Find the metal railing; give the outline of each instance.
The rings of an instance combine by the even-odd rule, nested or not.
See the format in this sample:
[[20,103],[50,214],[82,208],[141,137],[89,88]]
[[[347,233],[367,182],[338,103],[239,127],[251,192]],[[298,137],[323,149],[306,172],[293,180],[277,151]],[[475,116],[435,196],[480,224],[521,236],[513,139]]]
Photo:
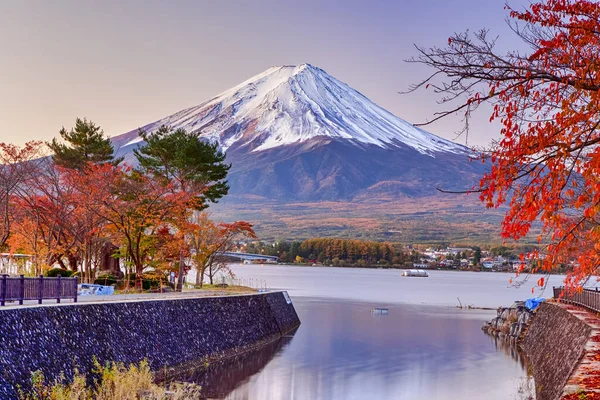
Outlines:
[[77,303],[77,292],[78,278],[64,278],[60,276],[53,278],[48,278],[41,275],[38,277],[25,277],[21,274],[18,278],[3,274],[0,280],[0,306],[5,306],[8,301],[18,301],[21,306],[24,300],[37,300],[40,305],[44,299],[55,299],[59,304],[62,299],[72,299]]
[[553,287],[553,292],[554,298],[562,302],[581,306],[595,312],[600,312],[600,292],[598,288],[594,289],[584,289],[580,292],[566,290],[564,287]]
[[240,278],[221,275],[221,276],[215,278],[214,281],[215,284],[226,284],[232,286],[242,286],[249,287],[254,289],[268,291],[267,283],[265,280],[253,278]]

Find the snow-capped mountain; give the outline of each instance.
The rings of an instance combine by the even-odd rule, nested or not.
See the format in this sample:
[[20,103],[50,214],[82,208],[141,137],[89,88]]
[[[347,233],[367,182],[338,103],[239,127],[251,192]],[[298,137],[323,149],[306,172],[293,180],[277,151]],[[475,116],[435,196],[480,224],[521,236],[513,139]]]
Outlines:
[[[143,131],[150,132],[164,125],[189,130],[210,141],[217,141],[233,165],[230,175],[231,192],[240,195],[248,194],[287,199],[327,199],[352,198],[373,190],[416,195],[440,185],[472,185],[475,171],[468,163],[469,148],[429,133],[386,111],[357,91],[318,68],[309,64],[272,67],[235,87],[197,106],[186,109],[142,127]],[[113,143],[119,154],[127,156],[142,142],[137,129],[113,138]]]
[[[234,146],[248,146],[255,152],[285,145],[302,143],[318,137],[346,139],[357,144],[371,144],[384,148],[394,146],[400,143],[411,147],[422,153],[432,155],[436,152],[447,152],[464,153],[466,149],[462,146],[424,131],[397,117],[377,105],[357,91],[318,68],[308,64],[297,66],[286,66],[272,67],[235,87],[200,105],[186,109],[143,127],[147,132],[164,125],[195,132],[208,140],[217,141],[225,151]],[[119,140],[121,146],[133,145],[140,140],[136,130],[124,135],[127,141]]]

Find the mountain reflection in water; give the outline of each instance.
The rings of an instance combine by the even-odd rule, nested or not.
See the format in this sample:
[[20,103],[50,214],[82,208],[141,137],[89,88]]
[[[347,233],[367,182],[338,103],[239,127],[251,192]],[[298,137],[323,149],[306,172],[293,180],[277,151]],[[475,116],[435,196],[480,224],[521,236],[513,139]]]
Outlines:
[[[396,304],[392,305],[314,298],[295,298],[294,302],[302,323],[294,336],[223,362],[212,364],[208,369],[189,375],[186,380],[203,384],[207,398],[248,399],[438,399],[519,399],[518,390],[526,374],[521,362],[510,357],[481,331],[482,322],[494,316],[495,312],[472,310],[457,310],[453,308]],[[374,307],[389,307],[389,315],[379,315],[369,312]]]

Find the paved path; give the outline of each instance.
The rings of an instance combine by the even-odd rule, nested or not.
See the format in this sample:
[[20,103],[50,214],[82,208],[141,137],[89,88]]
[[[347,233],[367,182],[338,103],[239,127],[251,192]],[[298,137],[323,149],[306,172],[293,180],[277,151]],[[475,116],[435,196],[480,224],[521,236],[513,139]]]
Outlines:
[[[158,293],[141,293],[88,296],[78,296],[77,303],[97,303],[120,302],[158,300],[166,300],[192,298],[207,297],[215,297],[254,294],[257,292],[239,292],[212,290],[187,290],[182,292]],[[5,307],[0,307],[0,310],[28,306],[39,306],[36,299],[31,301],[25,301],[22,306],[15,302],[7,302]],[[57,306],[56,300],[47,299],[43,301],[42,306]],[[73,300],[66,299],[62,299],[60,305],[65,305],[74,304]]]
[[580,307],[560,303],[560,305],[570,313],[590,326],[592,330],[583,355],[579,363],[571,375],[563,392],[563,399],[569,400],[574,399],[586,399],[591,400],[600,398],[600,319],[597,314]]

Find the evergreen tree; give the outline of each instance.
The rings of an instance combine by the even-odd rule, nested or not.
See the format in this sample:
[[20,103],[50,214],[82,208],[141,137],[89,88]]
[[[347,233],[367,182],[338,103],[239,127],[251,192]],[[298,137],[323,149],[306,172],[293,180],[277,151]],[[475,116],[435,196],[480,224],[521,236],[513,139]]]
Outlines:
[[477,265],[480,263],[481,259],[481,251],[480,247],[474,247],[474,264]]
[[176,181],[184,191],[201,193],[197,196],[196,209],[202,209],[207,207],[206,202],[216,203],[222,197],[228,193],[229,188],[226,178],[231,165],[224,163],[225,155],[218,147],[217,143],[209,143],[202,140],[195,134],[189,133],[183,129],[174,130],[166,126],[162,126],[156,132],[148,133],[140,130],[139,134],[147,144],[133,151],[142,170],[164,177],[168,181]]
[[88,162],[96,164],[108,162],[114,162],[118,163],[122,159],[114,160],[114,149],[109,138],[105,137],[103,130],[91,121],[77,118],[75,127],[68,131],[63,127],[59,133],[62,139],[67,143],[62,143],[55,138],[47,144],[54,153],[53,159],[56,164],[63,167],[71,169],[83,169]]
[[300,243],[295,241],[291,243],[289,253],[289,257],[293,260],[297,259],[296,258],[296,256],[300,255]]

